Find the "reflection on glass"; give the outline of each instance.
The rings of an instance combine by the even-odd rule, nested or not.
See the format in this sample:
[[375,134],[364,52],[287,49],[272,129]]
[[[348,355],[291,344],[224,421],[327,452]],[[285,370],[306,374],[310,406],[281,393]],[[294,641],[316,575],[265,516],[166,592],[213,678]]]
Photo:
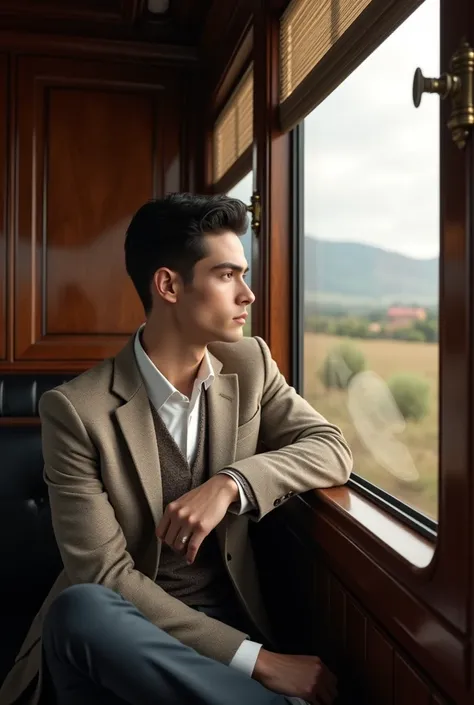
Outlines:
[[439,0],[428,0],[402,25],[305,120],[305,245],[304,268],[305,285],[304,394],[310,403],[342,429],[353,449],[356,473],[429,516],[437,518],[438,472],[438,320],[439,204],[439,98],[426,95],[419,110],[415,110],[410,99],[414,67],[420,65],[426,75],[439,75]]
[[[228,196],[239,199],[247,205],[251,203],[251,198],[253,190],[253,176],[251,171],[227,193]],[[252,231],[249,218],[249,226],[247,231],[242,238],[242,242],[244,249],[246,258],[249,265],[249,271],[246,276],[246,280],[249,286],[252,286],[251,270],[252,254]],[[248,308],[249,315],[243,330],[244,335],[251,335],[251,308]]]

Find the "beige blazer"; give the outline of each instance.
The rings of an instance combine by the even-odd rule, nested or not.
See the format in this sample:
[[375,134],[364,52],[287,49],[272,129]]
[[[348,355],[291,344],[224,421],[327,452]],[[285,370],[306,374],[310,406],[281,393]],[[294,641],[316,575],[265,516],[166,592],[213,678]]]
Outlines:
[[[77,583],[99,583],[111,588],[136,605],[148,619],[202,654],[228,664],[246,635],[189,607],[166,593],[155,583],[160,557],[160,543],[154,534],[163,512],[159,457],[149,401],[134,359],[133,338],[115,358],[109,359],[71,381],[43,395],[40,402],[45,479],[48,483],[54,530],[65,567],[35,619],[0,693],[0,705],[11,705],[41,671],[41,637],[43,617],[52,601],[65,587]],[[253,490],[258,503],[258,520],[294,495],[315,488],[322,488],[345,483],[353,466],[350,451],[339,430],[320,415],[285,382],[262,339],[246,338],[235,344],[216,343],[208,346],[216,377],[208,392],[211,475],[228,466],[243,474]],[[228,514],[217,528],[219,544],[230,574],[250,617],[262,634],[271,637],[259,587],[253,552],[248,537],[249,516]],[[41,676],[30,704],[38,703],[41,689]],[[268,451],[255,455],[260,442]]]

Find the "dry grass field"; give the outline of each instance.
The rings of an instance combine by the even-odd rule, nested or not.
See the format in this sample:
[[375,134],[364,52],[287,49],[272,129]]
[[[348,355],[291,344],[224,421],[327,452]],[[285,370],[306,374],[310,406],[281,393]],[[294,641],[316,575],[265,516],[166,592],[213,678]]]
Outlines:
[[397,477],[396,472],[389,472],[380,465],[360,439],[351,420],[347,406],[347,392],[339,390],[327,391],[319,379],[318,372],[329,350],[342,342],[343,338],[322,334],[306,333],[304,344],[304,394],[306,399],[323,415],[342,429],[353,451],[355,472],[433,518],[437,519],[438,483],[438,344],[389,340],[371,340],[355,339],[350,342],[365,354],[367,368],[386,380],[396,373],[411,373],[421,376],[429,382],[431,390],[430,411],[421,422],[408,421],[405,428],[397,437],[409,450],[419,476],[416,480],[407,481]]

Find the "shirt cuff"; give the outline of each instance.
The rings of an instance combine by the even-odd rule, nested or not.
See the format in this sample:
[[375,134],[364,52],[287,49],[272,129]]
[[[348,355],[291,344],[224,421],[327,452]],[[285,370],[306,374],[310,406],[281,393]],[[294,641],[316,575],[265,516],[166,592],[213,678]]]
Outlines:
[[226,474],[233,478],[237,484],[239,493],[239,501],[232,504],[229,508],[229,512],[238,515],[244,514],[254,508],[253,507],[246,494],[244,488],[240,479],[238,473],[228,469],[220,471],[220,474]]
[[257,643],[250,640],[245,640],[238,649],[231,661],[229,665],[251,677],[253,673],[262,645],[262,644]]

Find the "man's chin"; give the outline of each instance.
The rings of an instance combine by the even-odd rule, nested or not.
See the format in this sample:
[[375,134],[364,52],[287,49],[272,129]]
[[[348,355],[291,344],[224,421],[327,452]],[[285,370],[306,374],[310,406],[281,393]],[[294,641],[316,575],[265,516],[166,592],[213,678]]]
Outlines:
[[215,336],[211,342],[216,342],[233,343],[237,342],[241,340],[243,336],[243,331],[242,327],[239,327],[234,330],[219,331],[218,333],[216,330]]

